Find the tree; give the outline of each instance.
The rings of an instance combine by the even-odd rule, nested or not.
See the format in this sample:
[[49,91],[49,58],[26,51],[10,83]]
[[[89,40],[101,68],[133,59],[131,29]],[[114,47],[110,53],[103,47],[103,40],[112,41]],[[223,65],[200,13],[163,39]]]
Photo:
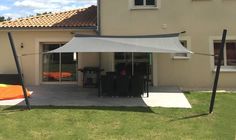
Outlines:
[[11,17],[7,17],[6,21],[10,21],[12,18]]
[[34,15],[30,15],[26,17],[28,17],[41,16],[41,15],[52,14],[52,12],[45,12],[41,13],[37,13]]
[[7,17],[7,18],[3,16],[0,16],[0,22],[6,21],[10,21],[12,18],[11,17]]
[[36,13],[36,16],[44,15],[53,13],[51,12],[45,12],[43,13]]
[[5,17],[4,16],[0,16],[0,22],[5,21]]

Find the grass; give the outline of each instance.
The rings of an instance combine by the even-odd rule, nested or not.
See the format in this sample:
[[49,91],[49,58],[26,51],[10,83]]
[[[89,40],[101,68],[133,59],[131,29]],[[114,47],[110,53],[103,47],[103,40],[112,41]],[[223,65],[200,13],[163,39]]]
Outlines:
[[139,107],[135,108],[109,107],[33,107],[33,109],[29,111],[21,111],[19,107],[0,107],[0,140],[6,140],[10,139],[14,140],[41,139],[55,139],[59,140],[72,139],[82,139],[111,140],[116,139],[120,140],[131,139],[135,140],[144,139],[150,140],[161,139],[166,140],[170,139],[179,140],[185,139],[202,140],[234,140],[236,133],[236,94],[229,93],[225,94],[221,93],[217,94],[216,99],[215,109],[213,114],[207,115],[210,97],[210,93],[186,93],[186,95],[192,105],[193,109],[178,109],[156,108],[147,108]]

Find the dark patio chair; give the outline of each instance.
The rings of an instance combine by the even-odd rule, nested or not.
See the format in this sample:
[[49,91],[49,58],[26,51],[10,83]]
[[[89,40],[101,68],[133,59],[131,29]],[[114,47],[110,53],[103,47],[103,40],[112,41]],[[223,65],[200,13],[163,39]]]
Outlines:
[[138,97],[140,97],[144,92],[145,85],[145,81],[144,76],[140,75],[134,75],[133,77],[132,75],[131,82],[130,92],[131,96]]
[[115,72],[110,71],[105,73],[107,74],[105,75],[112,76],[116,76],[118,74]]
[[113,96],[113,94],[115,93],[115,89],[114,85],[115,87],[114,77],[112,76],[107,75],[103,75],[102,77],[101,75],[101,90],[102,96]]
[[129,76],[117,76],[116,81],[116,95],[121,96],[128,96],[129,94],[130,81]]

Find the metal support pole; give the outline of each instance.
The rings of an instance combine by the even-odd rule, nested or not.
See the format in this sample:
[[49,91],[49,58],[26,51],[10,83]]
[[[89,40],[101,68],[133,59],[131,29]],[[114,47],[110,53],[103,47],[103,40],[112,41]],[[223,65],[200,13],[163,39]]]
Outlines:
[[97,80],[98,88],[97,86],[98,90],[98,97],[101,97],[101,70],[99,66],[99,70],[97,72]]
[[152,64],[152,53],[147,54],[149,55],[149,62],[147,66],[147,78],[146,85],[147,97],[149,97],[149,82],[150,78],[149,80],[150,76],[149,78],[150,74],[150,70],[152,69],[150,69]]
[[102,53],[100,52],[98,53],[99,57],[99,67],[101,70],[102,64]]
[[147,78],[146,86],[147,90],[147,97],[149,97],[149,75],[148,73]]
[[218,84],[219,77],[221,66],[221,62],[223,58],[224,48],[226,39],[227,31],[228,30],[224,29],[222,37],[221,46],[219,55],[218,60],[217,68],[215,76],[215,79],[212,91],[211,102],[210,101],[209,113],[212,113],[213,112],[215,100],[216,92]]
[[134,76],[134,53],[132,51],[131,56],[131,75]]
[[25,89],[24,81],[22,75],[21,68],[20,70],[20,65],[18,59],[18,58],[15,47],[12,36],[10,32],[8,32],[8,35],[10,43],[12,50],[16,65],[19,77],[20,77],[20,84],[21,84],[24,95],[25,101],[27,108],[28,109],[30,110],[31,109],[27,94],[26,87]]
[[97,75],[98,80],[97,78],[98,90],[98,97],[101,97],[101,74],[102,60],[102,54],[103,53],[99,52],[99,67]]

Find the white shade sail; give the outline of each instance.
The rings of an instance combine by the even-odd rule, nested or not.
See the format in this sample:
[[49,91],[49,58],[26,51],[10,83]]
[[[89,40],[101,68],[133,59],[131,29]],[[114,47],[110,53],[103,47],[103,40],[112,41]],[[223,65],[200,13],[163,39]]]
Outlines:
[[138,36],[134,37],[126,36],[121,37],[119,36],[77,36],[72,38],[72,40],[67,43],[63,46],[57,49],[50,51],[50,53],[69,52],[147,52],[168,53],[192,53],[183,46],[182,45],[179,40],[178,34],[169,34],[171,35],[142,36]]

